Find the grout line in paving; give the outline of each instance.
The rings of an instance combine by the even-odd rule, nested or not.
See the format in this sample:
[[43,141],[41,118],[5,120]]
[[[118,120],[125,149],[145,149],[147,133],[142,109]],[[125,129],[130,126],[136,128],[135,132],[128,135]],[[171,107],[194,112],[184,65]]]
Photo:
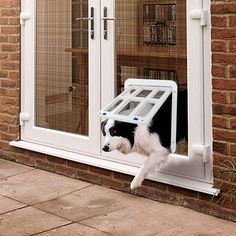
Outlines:
[[112,234],[109,232],[108,232],[98,229],[95,227],[88,225],[78,222],[75,223],[77,224],[88,227],[89,228],[91,228],[104,233],[110,236],[114,235]]
[[80,222],[90,219],[96,218],[96,217],[109,214],[123,209],[126,209],[126,207],[122,207],[109,211],[108,212],[99,214],[85,218],[80,220],[76,221],[76,223],[80,223],[85,225],[87,226],[89,226],[83,223]]
[[69,223],[55,227],[45,230],[35,233],[29,236],[33,236],[48,232],[52,230],[53,230],[63,227],[73,224],[75,223],[72,222],[70,223]]
[[23,209],[28,207],[30,206],[25,205],[27,206],[20,207],[6,212],[1,213],[0,216],[2,216],[9,213],[15,212],[15,211]]
[[79,191],[87,188],[92,186],[92,183],[91,185],[75,190],[74,190],[71,192],[66,193],[51,199],[35,203],[31,204],[28,205],[33,207],[40,204],[48,202],[53,201],[66,196],[75,193],[73,192],[77,192]]
[[34,168],[35,169],[23,171],[19,173],[12,175],[0,178],[0,182],[8,180],[10,178],[23,174],[33,171],[37,170]]

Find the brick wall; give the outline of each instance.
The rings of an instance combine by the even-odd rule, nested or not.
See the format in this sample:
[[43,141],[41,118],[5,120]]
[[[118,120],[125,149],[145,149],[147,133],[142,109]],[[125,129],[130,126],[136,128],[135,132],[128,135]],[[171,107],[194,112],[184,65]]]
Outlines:
[[[215,183],[216,187],[220,187],[223,191],[220,197],[216,198],[200,193],[146,180],[142,187],[132,192],[134,194],[146,197],[155,200],[183,206],[191,208],[195,210],[227,219],[236,221],[236,179],[232,165],[236,158],[236,119],[235,117],[236,111],[236,4],[235,0],[221,1],[216,0],[212,2],[212,58],[213,64],[212,68],[213,78],[213,110],[214,114],[213,118],[214,132],[214,169]],[[24,150],[14,148],[9,146],[8,142],[16,139],[19,135],[18,117],[19,109],[19,18],[18,20],[20,0],[0,0],[0,157],[67,176],[84,180],[127,192],[130,192],[129,185],[132,177],[130,176],[81,164],[72,162],[49,156]]]
[[232,0],[227,0],[221,1],[213,0],[211,9],[212,13],[212,73],[213,77],[212,81],[213,85],[213,115],[214,157],[214,175],[215,185],[222,189],[222,194],[218,202],[229,208],[236,209],[236,159],[236,80],[236,1]]

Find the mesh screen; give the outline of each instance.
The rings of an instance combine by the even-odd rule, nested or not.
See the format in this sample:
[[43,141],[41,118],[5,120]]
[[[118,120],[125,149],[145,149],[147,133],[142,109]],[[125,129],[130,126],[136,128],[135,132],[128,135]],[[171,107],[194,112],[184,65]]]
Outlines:
[[[173,80],[177,83],[180,90],[187,89],[187,64],[186,31],[186,0],[132,0],[128,1],[124,0],[116,0],[116,45],[117,67],[117,94],[120,94],[124,88],[124,82],[129,78]],[[187,155],[187,143],[184,139],[177,147],[177,153]]]
[[[36,0],[37,8],[36,57],[36,125],[40,127],[58,130],[66,132],[77,133],[88,136],[88,58],[87,53],[83,53],[83,49],[88,47],[87,38],[88,26],[87,22],[75,20],[79,17],[87,16],[88,10],[88,6],[87,1],[77,0]],[[79,51],[73,51],[74,48]]]

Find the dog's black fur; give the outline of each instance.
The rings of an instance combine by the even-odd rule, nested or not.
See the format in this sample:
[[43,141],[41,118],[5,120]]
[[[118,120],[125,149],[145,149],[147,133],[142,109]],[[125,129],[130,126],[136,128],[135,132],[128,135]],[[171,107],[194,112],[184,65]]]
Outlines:
[[[162,106],[153,118],[148,128],[150,133],[158,133],[160,140],[162,146],[168,149],[170,148],[171,140],[171,114],[172,96],[169,97]],[[176,142],[178,142],[182,139],[188,140],[188,115],[187,90],[178,92],[177,113],[176,136]],[[134,142],[134,133],[137,125],[123,122],[115,121],[115,125],[109,129],[110,135],[113,136],[120,136],[128,139],[133,146]],[[102,132],[104,136],[106,135],[104,127],[105,127],[107,121],[103,121],[101,126]]]

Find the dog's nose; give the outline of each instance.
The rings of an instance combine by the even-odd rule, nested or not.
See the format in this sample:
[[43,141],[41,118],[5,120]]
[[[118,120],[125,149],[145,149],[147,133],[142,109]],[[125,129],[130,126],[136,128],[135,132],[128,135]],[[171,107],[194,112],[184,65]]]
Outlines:
[[109,146],[107,145],[105,145],[102,150],[105,152],[108,152],[109,150]]

